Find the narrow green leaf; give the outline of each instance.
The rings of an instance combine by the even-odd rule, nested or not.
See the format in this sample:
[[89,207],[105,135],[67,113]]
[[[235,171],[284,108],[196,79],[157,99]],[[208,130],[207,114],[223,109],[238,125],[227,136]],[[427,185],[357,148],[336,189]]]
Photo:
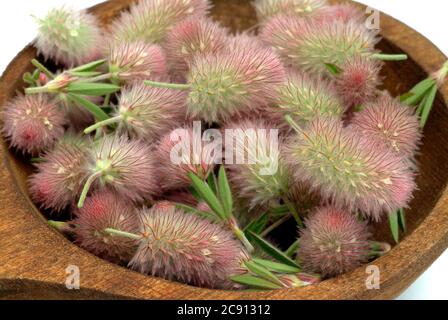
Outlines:
[[431,87],[435,85],[435,81],[432,79],[425,79],[419,83],[406,94],[404,94],[409,96],[404,99],[402,99],[402,102],[410,106],[415,106],[419,103],[421,102],[425,95],[431,88]]
[[218,222],[220,221],[216,216],[209,212],[202,211],[190,206],[184,204],[176,203],[175,202],[175,206],[180,209],[188,213],[194,214],[199,216],[203,218],[205,218],[214,222]]
[[209,186],[197,176],[190,171],[189,176],[192,182],[192,185],[210,207],[222,220],[226,220],[226,215],[223,207],[218,199]]
[[196,189],[191,186],[189,186],[188,189],[189,191],[195,199],[196,200],[199,202],[205,201],[204,200],[201,196],[196,190]]
[[429,92],[425,98],[424,101],[421,112],[420,124],[421,128],[424,128],[426,124],[433,106],[435,98],[436,98],[437,90],[438,90],[437,85],[434,85]]
[[298,264],[297,263],[287,256],[281,251],[268,242],[258,235],[252,232],[251,233],[255,243],[264,251],[272,257],[279,261],[290,266],[300,268]]
[[339,75],[342,71],[343,70],[336,65],[331,63],[325,63],[325,65],[327,69],[331,74],[335,75]]
[[89,96],[102,96],[114,93],[120,90],[120,87],[116,85],[103,83],[98,83],[78,82],[74,82],[70,84],[65,89],[67,93],[77,94]]
[[101,59],[101,60],[94,61],[90,63],[80,66],[70,70],[71,74],[73,72],[82,72],[91,71],[96,69],[105,63],[106,61],[105,59]]
[[282,288],[282,287],[269,281],[254,276],[248,275],[237,275],[239,276],[234,276],[230,277],[231,280],[240,284],[241,284],[254,288],[268,290],[273,290]]
[[232,194],[229,182],[227,178],[227,177],[224,166],[221,166],[221,167],[219,171],[218,184],[218,188],[219,196],[224,208],[226,215],[227,219],[231,217],[233,212],[233,205]]
[[403,209],[400,209],[398,212],[399,223],[400,227],[403,232],[406,232],[406,218],[405,213]]
[[269,212],[272,216],[282,216],[286,214],[290,214],[290,209],[285,205],[281,205],[270,209]]
[[408,92],[400,96],[400,102],[404,103],[409,99],[414,96],[414,93],[410,92]]
[[210,187],[215,194],[218,194],[218,189],[217,185],[216,176],[212,173],[208,175],[207,182]]
[[302,269],[295,267],[294,267],[284,264],[275,262],[268,260],[256,258],[253,258],[253,261],[260,265],[264,266],[264,267],[273,272],[288,274],[293,274],[300,273]]
[[77,77],[84,78],[95,77],[102,74],[103,73],[92,71],[69,71],[70,75]]
[[297,239],[285,252],[285,253],[288,257],[292,257],[297,251],[300,245],[300,239]]
[[71,101],[83,106],[87,110],[95,117],[97,121],[103,121],[109,119],[109,116],[98,106],[92,102],[79,95],[72,94],[68,94],[67,96]]
[[389,220],[390,228],[393,238],[397,244],[398,242],[399,244],[399,230],[398,217],[398,213],[396,212],[393,212],[388,215]]
[[262,265],[257,263],[253,261],[247,261],[244,263],[247,269],[254,274],[266,280],[276,284],[283,287],[283,283],[270,271]]
[[267,224],[269,219],[269,215],[268,213],[264,213],[258,218],[250,222],[246,227],[244,231],[250,238],[250,233],[249,231],[253,232],[256,234],[260,234],[265,228]]

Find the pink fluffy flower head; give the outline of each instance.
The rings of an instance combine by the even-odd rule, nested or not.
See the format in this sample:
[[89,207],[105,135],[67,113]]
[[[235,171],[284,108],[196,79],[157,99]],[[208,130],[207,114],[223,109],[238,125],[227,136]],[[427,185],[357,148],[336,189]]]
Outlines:
[[347,59],[356,56],[368,56],[376,52],[374,47],[378,40],[375,32],[371,31],[364,27],[352,21],[347,23],[340,21],[336,21],[333,23],[322,23],[308,19],[300,19],[289,16],[276,16],[270,20],[262,27],[261,36],[265,43],[273,47],[284,60],[287,63],[304,71],[317,75],[328,74],[326,64],[330,63],[340,67]]
[[151,155],[152,151],[149,145],[140,140],[131,140],[124,136],[106,136],[96,143],[94,148],[90,150],[88,162],[88,170],[91,175],[90,177],[91,183],[95,183],[97,189],[102,189],[107,188],[116,191],[122,198],[138,202],[147,199],[158,192],[158,187],[155,178],[155,164]]
[[188,111],[191,116],[200,118],[209,123],[217,123],[225,121],[241,112],[248,113],[260,106],[272,102],[275,98],[276,88],[285,80],[286,72],[279,58],[269,49],[247,44],[243,46],[212,55],[200,56],[196,58],[192,66],[188,79],[191,89],[188,101]]
[[74,204],[81,191],[83,183],[87,177],[87,172],[85,168],[87,151],[90,146],[90,142],[75,136],[68,135],[64,137],[59,141],[54,150],[44,155],[44,162],[36,164],[37,172],[32,175],[29,180],[31,198],[44,209],[51,209],[55,212],[59,212],[68,207]]
[[169,191],[187,188],[192,183],[187,173],[191,172],[205,179],[212,171],[218,161],[218,155],[204,147],[207,145],[201,141],[202,136],[197,137],[192,127],[186,128],[176,129],[162,137],[157,147],[156,154],[156,161],[161,166],[158,173],[160,186],[165,191]]
[[357,56],[346,60],[341,66],[341,73],[336,77],[335,86],[338,93],[346,105],[351,106],[359,106],[370,101],[374,100],[377,94],[378,88],[381,83],[380,76],[380,72],[382,65],[378,60],[370,59],[366,57],[361,57]]
[[47,95],[20,95],[7,103],[3,111],[4,123],[3,132],[6,138],[10,141],[10,145],[20,150],[25,153],[36,155],[52,147],[57,139],[63,135],[65,122],[64,113],[57,105],[55,101],[50,99]]
[[114,22],[111,28],[111,35],[116,42],[130,42],[138,40],[148,43],[160,43],[164,40],[171,29],[177,24],[188,17],[201,18],[205,16],[210,6],[208,0],[141,0],[131,6],[130,10],[122,13],[121,17]]
[[[269,122],[262,120],[242,120],[229,124],[225,127],[226,131],[226,148],[230,145],[233,150],[233,163],[227,165],[229,178],[236,194],[249,201],[251,209],[258,205],[263,205],[272,200],[277,200],[286,194],[292,182],[292,176],[288,169],[280,152],[283,143],[278,136],[278,130]],[[227,139],[232,131],[233,143],[229,145]],[[227,156],[229,150],[226,149]]]
[[301,230],[300,235],[300,246],[298,254],[301,264],[305,271],[310,272],[316,272],[321,274],[325,277],[330,277],[339,275],[351,271],[363,263],[367,261],[370,246],[368,240],[370,235],[366,223],[358,221],[355,216],[348,212],[332,207],[322,207],[315,210],[305,221],[306,229]]
[[354,22],[358,24],[362,24],[365,23],[367,17],[364,12],[355,6],[349,3],[345,4],[332,5],[326,6],[319,10],[313,18],[314,19],[323,23],[333,23],[336,21],[341,21],[345,23]]
[[304,125],[318,117],[333,117],[341,119],[346,109],[338,97],[334,88],[327,80],[321,79],[314,79],[303,73],[299,73],[294,71],[290,71],[286,82],[279,87],[277,105],[280,112],[284,115],[289,115],[297,122]]
[[413,158],[417,150],[422,136],[419,124],[419,119],[415,114],[413,108],[402,104],[388,95],[384,95],[375,102],[370,103],[361,111],[356,113],[351,121],[350,128],[363,135],[378,148],[385,147],[390,151],[400,157],[407,159]]
[[283,15],[291,15],[297,17],[303,17],[312,16],[326,6],[326,0],[255,0],[254,5],[257,15],[259,21],[267,20],[271,18],[276,15],[282,14]]
[[36,19],[39,27],[38,31],[38,35],[34,43],[37,48],[39,53],[43,54],[46,59],[51,59],[58,63],[60,63],[67,67],[71,67],[92,61],[101,57],[101,46],[102,32],[96,17],[84,11],[76,11],[62,7],[58,9],[54,9],[48,12],[47,16],[41,19]]
[[389,213],[407,206],[415,189],[414,174],[402,160],[403,159],[381,148],[376,147],[371,143],[362,138],[358,133],[351,130],[343,129],[342,121],[335,119],[316,119],[311,123],[289,143],[287,150],[287,160],[293,169],[297,181],[303,181],[311,186],[315,190],[319,190],[324,200],[328,200],[340,207],[344,207],[354,211],[358,210],[367,216],[375,220],[379,220],[384,212]]
[[138,232],[138,219],[135,208],[120,197],[119,195],[112,192],[101,192],[93,195],[87,199],[83,208],[75,210],[76,219],[72,222],[76,225],[75,231],[76,241],[81,247],[94,254],[109,261],[119,263],[128,263],[136,251],[138,243],[135,240],[111,235],[103,230],[110,228],[125,232],[134,233]]
[[240,242],[235,240],[231,232],[216,224],[176,209],[160,212],[157,208],[143,209],[140,213],[140,232],[143,236],[141,243],[130,265],[133,269],[144,273],[202,287],[221,289],[231,289],[237,286],[229,278],[234,275],[243,273],[242,262],[247,256]]
[[195,56],[202,54],[215,54],[223,50],[227,43],[228,35],[228,31],[217,23],[207,19],[190,18],[181,22],[169,33],[166,41],[164,47],[167,57],[168,63],[172,72],[176,74],[186,74]]
[[149,142],[155,141],[158,138],[184,121],[186,116],[186,100],[187,96],[184,91],[162,88],[155,88],[149,87],[140,82],[124,88],[119,99],[116,115],[119,119],[119,129],[128,132],[132,137],[141,138]]
[[109,62],[109,68],[112,75],[112,80],[121,83],[131,83],[137,80],[153,79],[165,75],[167,71],[166,60],[165,54],[160,46],[151,44],[147,44],[141,41],[137,41],[135,42],[125,42],[112,44],[110,45],[108,58]]

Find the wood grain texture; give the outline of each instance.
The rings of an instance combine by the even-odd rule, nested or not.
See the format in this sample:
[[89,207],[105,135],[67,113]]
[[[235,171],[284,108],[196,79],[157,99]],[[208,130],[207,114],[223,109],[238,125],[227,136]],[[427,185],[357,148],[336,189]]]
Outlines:
[[[372,263],[381,269],[381,290],[366,290],[365,284],[366,278],[365,267],[361,267],[348,274],[305,288],[264,292],[233,292],[201,289],[142,275],[104,261],[90,254],[74,245],[47,225],[44,217],[29,199],[26,182],[30,169],[24,158],[7,149],[6,143],[2,140],[0,146],[1,161],[0,166],[0,298],[7,299],[25,298],[56,299],[107,299],[112,298],[175,299],[386,299],[395,297],[410,285],[448,246],[448,195],[446,188],[448,177],[448,134],[446,102],[448,98],[448,85],[444,85],[440,90],[426,129],[424,144],[419,157],[421,172],[418,178],[419,188],[407,214],[409,231],[405,239],[388,254]],[[386,80],[384,85],[393,95],[405,92],[429,73],[440,67],[446,58],[434,45],[415,31],[390,17],[381,14],[381,32],[384,39],[378,47],[388,53],[406,52],[410,57],[409,61],[387,63],[384,73]],[[212,15],[234,30],[243,30],[255,26],[256,20],[249,1],[233,0],[216,0]],[[22,90],[21,74],[32,69],[30,62],[37,52],[31,47],[26,47],[11,63],[0,80],[0,106],[15,95],[16,90]],[[124,8],[133,1],[127,0],[112,0],[92,8],[106,26]],[[66,268],[70,265],[79,266],[81,274],[81,290],[71,291],[65,288]],[[379,240],[391,241],[386,221],[380,224],[376,236]]]

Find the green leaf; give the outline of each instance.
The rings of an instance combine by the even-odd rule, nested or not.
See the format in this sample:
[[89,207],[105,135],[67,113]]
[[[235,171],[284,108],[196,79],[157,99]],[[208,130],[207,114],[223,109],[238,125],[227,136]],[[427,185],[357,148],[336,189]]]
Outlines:
[[70,73],[75,72],[83,72],[95,70],[106,62],[105,58],[100,60],[94,61],[90,63],[80,66],[70,70]]
[[403,232],[406,232],[406,218],[405,213],[403,209],[400,209],[398,212],[398,220],[400,227]]
[[250,231],[256,233],[256,234],[260,234],[265,228],[267,224],[269,219],[269,214],[267,213],[263,213],[259,218],[252,221],[247,225],[244,231],[250,238]]
[[281,289],[282,287],[269,281],[250,275],[237,275],[239,276],[234,276],[230,277],[231,280],[240,284],[242,284],[250,287],[259,289],[270,290]]
[[231,190],[229,182],[227,178],[227,177],[224,166],[221,166],[220,171],[219,169],[218,186],[219,196],[224,208],[225,213],[227,218],[231,218],[233,211],[233,203]]
[[226,215],[223,207],[218,199],[209,186],[196,175],[189,171],[189,176],[192,182],[192,185],[195,189],[209,206],[222,220],[226,220]]
[[211,175],[210,173],[207,179],[207,182],[210,187],[215,194],[219,193],[218,192],[216,177],[212,172]]
[[272,216],[283,216],[287,214],[289,215],[290,213],[290,209],[285,205],[281,205],[270,209],[269,212]]
[[254,274],[266,280],[276,284],[283,287],[283,283],[270,271],[262,265],[255,263],[257,262],[251,261],[247,261],[244,263],[247,269]]
[[425,79],[419,83],[406,94],[404,96],[408,95],[402,99],[402,102],[410,106],[415,106],[420,102],[421,102],[425,95],[436,83],[433,79]]
[[410,92],[408,92],[400,96],[400,102],[404,103],[409,99],[414,96],[414,93]]
[[92,71],[70,71],[70,75],[77,77],[85,78],[94,77],[95,77],[102,74],[103,73]]
[[27,72],[23,74],[22,79],[24,82],[30,85],[35,85],[35,80],[31,74],[32,73]]
[[325,63],[325,65],[327,69],[331,74],[335,75],[339,75],[342,71],[343,70],[336,65],[331,63]]
[[73,94],[68,94],[67,97],[73,102],[77,104],[81,105],[93,115],[97,121],[103,121],[109,119],[109,116],[98,106],[97,105],[81,96]]
[[89,96],[102,96],[114,93],[120,90],[120,87],[116,85],[103,83],[98,83],[78,82],[74,82],[70,84],[65,89],[67,93],[77,94]]
[[275,262],[268,260],[256,258],[253,258],[253,261],[260,265],[264,266],[266,268],[271,271],[279,273],[288,274],[293,274],[300,273],[302,269],[295,267],[294,267],[284,264]]
[[288,257],[292,257],[297,251],[300,245],[300,239],[297,239],[285,252],[285,253]]
[[287,256],[281,251],[268,242],[258,235],[252,232],[249,234],[251,234],[255,243],[264,251],[269,255],[279,261],[290,266],[300,268],[298,264],[290,258]]
[[398,212],[396,211],[394,212],[389,214],[389,220],[390,228],[393,238],[397,244],[398,242],[399,244],[399,231],[398,216]]
[[200,217],[208,219],[214,222],[218,222],[220,221],[216,216],[209,212],[202,211],[190,206],[184,204],[176,203],[175,202],[175,206],[180,209],[188,213],[194,214],[200,216]]
[[438,90],[437,85],[434,85],[425,97],[423,101],[422,102],[422,106],[420,122],[420,128],[424,128],[426,124],[433,106],[435,98],[436,98],[437,90]]
[[196,189],[191,186],[189,186],[188,189],[189,191],[192,195],[198,202],[202,202],[204,200],[201,196],[196,190]]

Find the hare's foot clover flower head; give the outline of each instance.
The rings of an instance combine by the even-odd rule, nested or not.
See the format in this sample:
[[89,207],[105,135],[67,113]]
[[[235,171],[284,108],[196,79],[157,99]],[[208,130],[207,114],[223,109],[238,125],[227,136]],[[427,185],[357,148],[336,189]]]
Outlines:
[[151,149],[149,145],[140,140],[131,140],[125,136],[105,136],[101,140],[96,142],[94,148],[90,150],[87,168],[90,176],[85,184],[82,194],[78,203],[78,207],[82,207],[86,197],[92,185],[95,185],[96,189],[102,190],[106,188],[116,191],[121,197],[132,201],[139,202],[149,198],[157,193],[158,188],[155,178],[155,165],[151,156]]
[[186,74],[196,55],[205,54],[215,54],[223,50],[226,46],[228,39],[228,31],[217,23],[207,19],[190,18],[181,22],[169,33],[164,46],[171,72],[178,74]]
[[351,271],[363,263],[367,261],[370,248],[369,239],[370,234],[368,230],[366,222],[359,221],[355,216],[348,212],[332,207],[323,207],[315,210],[305,221],[306,229],[300,230],[300,248],[298,252],[298,257],[305,271],[319,273],[326,277],[330,277],[342,274]]
[[336,119],[316,119],[303,130],[298,128],[298,135],[291,141],[287,148],[288,160],[295,173],[296,181],[305,181],[321,193],[323,199],[328,199],[341,207],[346,207],[354,211],[359,210],[368,217],[378,221],[384,212],[389,213],[407,206],[415,189],[414,174],[401,158],[390,152],[378,147],[360,136],[357,132],[343,128],[341,121]]
[[231,276],[244,273],[242,263],[247,257],[241,243],[234,238],[232,232],[225,229],[221,226],[174,208],[161,211],[157,206],[151,209],[142,209],[140,213],[140,233],[142,237],[138,250],[130,264],[133,269],[143,273],[161,277],[171,280],[175,280],[202,287],[221,289],[231,289],[236,287],[235,283],[229,280]]
[[365,57],[357,56],[346,60],[341,66],[341,71],[336,77],[334,83],[338,94],[346,105],[356,107],[372,101],[377,97],[378,88],[381,83],[380,72],[382,65],[381,61]]
[[367,17],[365,13],[361,10],[355,6],[351,4],[340,4],[336,5],[332,5],[326,6],[317,12],[317,14],[312,18],[322,23],[333,23],[336,21],[341,21],[345,23],[355,22],[360,25],[365,23]]
[[363,135],[378,148],[384,147],[396,155],[405,159],[412,159],[418,149],[422,136],[418,118],[415,114],[414,109],[406,105],[401,104],[398,100],[394,99],[388,95],[384,95],[375,102],[369,104],[361,111],[356,113],[351,121],[350,128]]
[[[237,194],[243,198],[249,200],[251,209],[256,206],[265,204],[274,199],[278,199],[285,195],[288,191],[292,182],[292,176],[288,169],[280,152],[282,148],[282,141],[279,140],[278,131],[268,122],[261,120],[244,120],[229,124],[225,128],[226,134],[226,147],[231,146],[233,158],[232,163],[227,165],[229,178]],[[233,143],[230,146],[227,141],[231,130]],[[226,150],[226,162],[228,154],[230,150]]]
[[172,191],[190,187],[191,181],[188,174],[191,172],[205,180],[213,170],[215,166],[219,161],[217,153],[207,149],[200,133],[199,136],[195,133],[194,128],[186,128],[176,129],[162,137],[157,147],[155,156],[156,161],[160,166],[158,174],[161,189],[165,191]]
[[56,146],[54,150],[47,153],[44,157],[43,162],[37,164],[37,173],[34,173],[29,180],[31,198],[43,208],[47,209],[51,209],[55,212],[59,212],[68,207],[76,203],[76,201],[81,192],[83,184],[88,175],[88,173],[85,167],[86,163],[86,158],[90,144],[89,140],[85,140],[74,136],[65,136]]
[[40,94],[35,95],[20,95],[7,103],[3,111],[4,123],[3,134],[9,141],[11,146],[31,155],[36,155],[51,148],[57,140],[64,134],[65,116],[64,112],[60,109],[55,100],[46,95]]
[[63,8],[51,10],[43,19],[36,19],[38,26],[38,35],[34,43],[39,52],[47,59],[51,59],[67,67],[71,67],[95,60],[101,57],[102,48],[99,46],[102,38],[102,32],[97,21],[96,17],[84,11],[76,11],[63,7]]
[[133,138],[142,139],[150,143],[156,141],[160,136],[173,129],[184,122],[186,117],[186,105],[187,93],[183,91],[164,88],[154,88],[146,86],[143,82],[136,82],[131,85],[124,87],[118,100],[118,104],[117,109],[113,118],[98,123],[86,129],[84,133],[89,133],[106,124],[118,123],[118,130],[122,132],[127,133]]
[[112,41],[117,42],[130,42],[138,40],[148,43],[159,43],[163,42],[171,29],[177,24],[188,17],[201,18],[205,16],[209,9],[210,5],[208,0],[143,0],[131,6],[130,10],[122,13],[121,17],[112,25],[111,30]]
[[312,73],[316,75],[324,75],[328,74],[327,64],[333,64],[337,66],[342,66],[343,62],[352,57],[359,56],[371,56],[376,53],[374,47],[378,40],[375,33],[360,25],[354,22],[345,23],[342,21],[337,21],[333,23],[321,23],[311,20],[298,19],[290,16],[276,16],[265,24],[262,29],[261,36],[265,43],[273,47],[286,62],[304,71]]
[[166,75],[167,70],[165,54],[160,46],[151,44],[147,44],[142,41],[138,41],[134,42],[126,42],[111,44],[109,50],[108,58],[109,66],[109,71],[114,82],[121,83],[125,83],[129,84],[137,80],[152,79]]
[[254,5],[257,15],[259,21],[263,21],[273,17],[273,16],[281,14],[284,15],[291,15],[297,17],[307,17],[312,16],[317,13],[321,10],[327,6],[326,0],[255,0]]
[[334,88],[327,80],[321,79],[314,79],[302,73],[290,71],[286,82],[279,87],[278,93],[277,106],[282,114],[289,115],[297,122],[304,125],[318,117],[324,116],[327,117],[335,117],[341,120],[346,108],[340,100]]
[[139,231],[139,223],[136,210],[133,205],[120,198],[118,194],[106,191],[97,193],[88,198],[82,208],[75,211],[76,219],[72,222],[76,225],[75,232],[76,242],[83,248],[92,253],[109,261],[119,263],[128,263],[134,255],[138,245],[136,240],[123,237],[119,237],[106,232],[103,230],[110,228],[116,229],[124,232],[135,233]]
[[209,123],[220,123],[227,120],[231,117],[243,113],[248,113],[261,105],[265,105],[275,100],[276,88],[285,81],[286,72],[279,58],[270,49],[253,46],[243,46],[232,51],[228,50],[219,54],[202,56],[196,58],[191,69],[188,79],[191,89],[188,101],[188,112],[191,116],[200,118]]

